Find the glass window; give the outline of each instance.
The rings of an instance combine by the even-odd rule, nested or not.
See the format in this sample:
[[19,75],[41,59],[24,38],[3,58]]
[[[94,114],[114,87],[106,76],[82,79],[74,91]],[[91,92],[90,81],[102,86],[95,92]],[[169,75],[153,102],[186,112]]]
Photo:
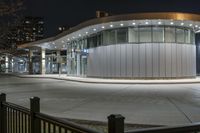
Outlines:
[[104,31],[102,32],[103,36],[103,45],[104,45],[108,44],[109,40],[109,32],[108,31]]
[[88,38],[88,44],[89,48],[92,48],[97,47],[97,36],[93,36],[93,37]]
[[87,39],[84,39],[83,42],[83,47],[84,49],[88,48],[88,46]]
[[186,43],[191,43],[191,39],[190,41],[191,37],[191,30],[186,29],[185,32],[185,39]]
[[195,35],[193,31],[191,31],[191,37],[190,41],[192,42],[189,43],[194,44],[195,40]]
[[184,43],[185,42],[185,38],[184,29],[178,28],[176,28],[176,39],[177,43]]
[[164,27],[153,27],[153,42],[164,42]]
[[97,35],[97,46],[101,46],[102,44],[102,34],[101,33]]
[[127,39],[128,29],[126,28],[121,29],[123,28],[117,30],[117,43],[124,43],[128,42]]
[[104,45],[111,44],[115,44],[116,42],[116,34],[115,36],[116,31],[115,33],[116,30],[107,30],[109,31],[104,31],[103,34],[103,43]]
[[129,28],[129,42],[131,42],[138,43],[139,41],[139,35],[138,28]]
[[109,32],[109,40],[108,44],[115,44],[116,42],[116,35],[115,34],[116,30],[112,30],[110,31]]
[[171,42],[175,43],[175,28],[173,27],[166,27],[165,30],[165,42]]
[[152,42],[151,35],[151,27],[141,27],[143,28],[139,28],[140,36],[140,42]]

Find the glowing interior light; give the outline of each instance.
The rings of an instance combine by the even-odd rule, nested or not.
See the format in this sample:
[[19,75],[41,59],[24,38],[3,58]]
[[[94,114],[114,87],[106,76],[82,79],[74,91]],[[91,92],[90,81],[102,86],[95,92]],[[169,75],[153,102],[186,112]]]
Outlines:
[[79,34],[79,37],[81,37],[81,34]]
[[94,28],[93,31],[94,31],[98,30]]
[[70,41],[69,37],[67,40]]
[[113,26],[114,25],[110,25],[111,29]]
[[136,25],[135,21],[134,23],[133,21],[132,25]]
[[163,23],[162,22],[158,22],[159,25]]
[[121,23],[120,26],[124,26],[125,25]]
[[146,25],[150,24],[148,23],[150,22],[145,22]]
[[61,42],[64,43],[63,39]]
[[198,28],[198,25],[195,25],[196,28]]
[[88,34],[88,32],[85,33]]
[[188,25],[190,26],[194,25],[192,24]]
[[181,23],[181,25],[184,25],[184,23]]
[[173,22],[169,23],[172,25],[175,23]]
[[106,27],[104,26],[100,27],[103,29]]

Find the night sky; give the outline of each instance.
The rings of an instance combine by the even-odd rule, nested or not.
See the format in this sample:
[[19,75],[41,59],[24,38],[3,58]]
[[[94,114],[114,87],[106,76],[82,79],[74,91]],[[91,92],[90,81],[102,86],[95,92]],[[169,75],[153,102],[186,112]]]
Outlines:
[[102,10],[114,15],[115,14],[131,13],[138,12],[148,12],[171,11],[184,12],[199,13],[200,15],[200,0],[26,0],[25,5],[24,15],[29,16],[36,16],[43,17],[45,22],[46,37],[48,36],[52,36],[58,33],[58,28],[59,26],[63,26],[72,27],[82,22],[95,17],[95,11],[98,10]]

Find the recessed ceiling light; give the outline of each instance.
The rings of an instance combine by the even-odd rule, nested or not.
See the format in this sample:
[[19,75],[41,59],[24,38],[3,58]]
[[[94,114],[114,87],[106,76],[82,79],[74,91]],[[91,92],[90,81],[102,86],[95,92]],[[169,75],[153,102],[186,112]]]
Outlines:
[[194,25],[192,24],[188,25],[190,26]]
[[95,27],[93,30],[94,31],[96,31]]
[[114,25],[110,25],[111,29],[113,26]]
[[150,24],[148,23],[150,22],[145,22],[146,25]]
[[120,26],[124,26],[123,22],[122,24],[121,22]]
[[75,39],[74,35],[72,38]]
[[67,40],[70,41],[69,37]]
[[134,23],[133,21],[132,25],[136,25],[135,21]]
[[158,23],[159,25],[163,23],[159,21]]
[[79,34],[79,37],[81,37],[81,34]]
[[198,25],[195,25],[196,28],[198,28]]
[[55,44],[55,42],[52,42],[52,44]]
[[181,24],[182,25],[184,25],[183,21]]
[[173,22],[169,23],[172,25],[175,23]]
[[104,26],[100,27],[103,29],[106,27]]
[[85,33],[88,34],[88,32]]

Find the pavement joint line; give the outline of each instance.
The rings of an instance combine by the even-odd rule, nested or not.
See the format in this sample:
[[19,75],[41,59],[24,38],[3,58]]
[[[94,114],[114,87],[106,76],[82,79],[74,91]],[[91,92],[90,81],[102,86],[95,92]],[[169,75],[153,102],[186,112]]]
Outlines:
[[115,92],[117,91],[112,91],[116,93],[112,93],[112,94],[108,96],[110,98],[118,94],[120,94],[125,91],[132,86],[129,86],[131,85],[127,86],[123,88],[122,87],[119,91]]
[[191,123],[193,123],[191,119],[188,117],[186,113],[177,106],[175,102],[172,102],[174,101],[169,98],[167,96],[166,99],[168,99],[169,102],[174,105],[177,110],[182,114],[184,115],[187,120]]
[[[89,104],[90,104],[96,100],[94,99],[97,99],[101,96],[96,95],[98,96],[93,97],[95,98],[90,99],[86,99],[81,103],[70,108],[64,111],[67,112],[74,110],[72,109],[78,108],[84,105]],[[127,86],[127,87],[122,88],[118,91],[117,92],[114,90],[111,92],[110,93],[112,94],[107,96],[110,98],[116,95],[116,94],[120,94],[120,92],[122,92],[126,89],[130,87],[131,86]],[[115,92],[117,93],[112,93]],[[87,102],[90,101],[92,102]]]
[[[70,108],[64,111],[67,112],[74,110],[72,109],[78,108],[84,105],[89,104],[90,104],[96,100],[94,99],[97,99],[101,96],[96,95],[98,96],[93,97],[95,98],[90,99],[86,99],[81,103]],[[110,91],[111,95],[108,94],[109,99],[110,98],[116,95],[117,94],[119,94],[124,91],[124,90],[129,88],[130,87],[132,86],[126,86],[126,87],[119,89],[121,90],[116,92],[114,89],[111,93]],[[112,93],[115,92],[117,93]]]

